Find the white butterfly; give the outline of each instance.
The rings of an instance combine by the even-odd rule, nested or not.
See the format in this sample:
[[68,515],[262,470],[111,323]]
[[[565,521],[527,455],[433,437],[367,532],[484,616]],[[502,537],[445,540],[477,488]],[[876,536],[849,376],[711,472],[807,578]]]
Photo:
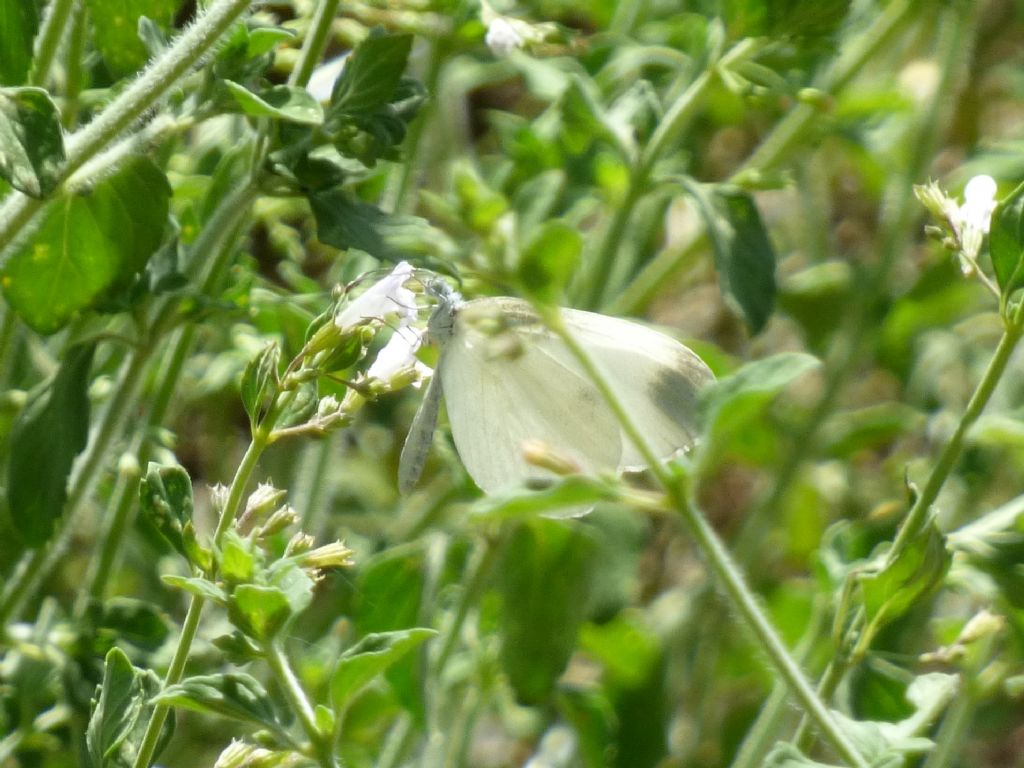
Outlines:
[[[403,448],[399,470],[399,490],[405,494],[416,484],[428,456],[443,392],[456,449],[473,481],[485,492],[500,491],[534,478],[552,477],[552,473],[527,463],[523,455],[524,442],[541,441],[556,455],[571,458],[585,474],[642,469],[645,464],[634,444],[625,436],[613,412],[564,342],[544,325],[527,302],[506,296],[465,301],[441,279],[427,285],[439,301],[428,323],[428,337],[441,348],[439,361]],[[616,394],[627,407],[636,426],[659,457],[667,458],[693,444],[698,434],[697,401],[699,391],[715,377],[698,355],[672,338],[637,323],[579,310],[561,309],[565,325],[601,369]]]

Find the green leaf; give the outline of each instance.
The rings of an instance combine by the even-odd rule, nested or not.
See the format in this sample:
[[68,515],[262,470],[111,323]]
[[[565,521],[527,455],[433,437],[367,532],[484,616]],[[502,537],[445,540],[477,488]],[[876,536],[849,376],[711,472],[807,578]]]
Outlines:
[[[91,768],[130,768],[133,764],[136,751],[146,729],[152,711],[151,698],[162,687],[159,679],[152,671],[135,668],[123,652],[115,647],[106,654],[103,681],[98,687],[86,733],[86,744]],[[173,714],[167,721],[161,734],[154,757],[158,756],[173,733]]]
[[1004,300],[1016,289],[1024,285],[1024,182],[998,203],[992,215],[989,236],[989,248],[993,266]]
[[204,578],[192,577],[186,577],[170,574],[160,576],[162,580],[169,586],[186,591],[196,596],[224,605],[227,601],[227,594],[216,584]]
[[345,67],[333,86],[329,114],[368,114],[378,110],[388,104],[394,96],[405,70],[412,43],[412,36],[408,34],[371,36],[358,45],[347,58]]
[[244,407],[250,421],[250,426],[253,431],[258,427],[277,393],[277,385],[280,349],[276,343],[270,343],[260,353],[247,364],[241,380],[240,392]]
[[752,440],[757,436],[758,428],[763,427],[765,411],[782,390],[793,380],[821,364],[815,357],[803,353],[784,353],[747,364],[731,375],[714,382],[701,393],[701,407],[704,415],[705,437],[698,447],[698,463],[706,466],[733,451],[750,456]]
[[471,514],[475,517],[498,519],[513,519],[562,512],[568,509],[588,508],[599,502],[617,500],[620,496],[618,486],[598,478],[581,475],[572,475],[552,481],[539,490],[532,490],[528,488],[517,488],[486,495],[472,505]]
[[707,227],[723,292],[737,303],[744,315],[751,332],[756,334],[763,329],[773,310],[776,292],[774,251],[757,209],[749,194],[731,187],[704,185],[689,179],[683,179],[683,186],[692,198]]
[[39,21],[36,3],[29,0],[0,0],[0,85],[20,85],[25,82],[32,62],[33,45]]
[[229,604],[229,615],[234,623],[259,640],[269,640],[281,630],[292,616],[292,612],[288,599],[282,590],[272,587],[261,586],[253,584],[242,584],[233,591]]
[[40,333],[49,334],[62,328],[76,312],[95,306],[111,288],[126,282],[145,267],[147,260],[161,245],[168,215],[171,190],[163,173],[147,157],[136,157],[113,175],[99,182],[90,192],[72,195],[56,200],[48,206],[36,235],[15,252],[1,270],[3,291],[12,307],[28,325]]
[[561,138],[570,154],[579,155],[591,148],[596,140],[604,139],[619,152],[623,159],[629,159],[631,148],[626,139],[620,135],[595,96],[586,88],[583,79],[573,76],[561,97],[560,112],[562,123]]
[[[363,564],[359,572],[355,593],[358,597],[353,617],[358,635],[410,629],[420,624],[426,567],[425,556],[420,545],[407,545],[386,550]],[[415,656],[407,656],[390,667],[385,674],[401,704],[419,721],[423,719],[424,711]]]
[[219,572],[225,581],[231,583],[248,583],[253,579],[257,565],[256,554],[253,550],[252,542],[247,539],[243,539],[232,531],[228,531],[222,542],[219,560]]
[[45,543],[51,535],[54,523],[61,515],[67,498],[67,484],[74,459],[87,443],[90,407],[87,392],[95,344],[74,346],[65,353],[63,363],[52,381],[34,394],[13,425],[10,438],[10,453],[7,476],[7,491],[10,513],[20,536],[28,547],[38,547]]
[[526,294],[545,304],[557,304],[563,298],[566,287],[576,272],[580,262],[584,240],[577,230],[564,222],[555,220],[546,222],[536,230],[521,255],[518,266],[519,280]]
[[423,628],[415,628],[406,630],[369,634],[342,655],[332,675],[330,685],[332,705],[336,711],[341,711],[364,687],[420,644],[437,634],[435,630]]
[[186,709],[206,714],[214,714],[268,728],[275,734],[281,734],[283,730],[270,696],[261,684],[253,677],[244,673],[226,673],[191,677],[177,684],[169,686],[153,698],[153,702]]
[[26,87],[22,88],[0,89],[0,176],[10,182],[13,187],[32,197],[39,198],[45,197],[56,187],[65,158],[59,112],[44,89]]
[[540,704],[549,698],[571,655],[587,606],[591,572],[595,564],[593,543],[582,528],[543,518],[537,518],[518,525],[511,533],[504,549],[497,587],[503,598],[503,608],[500,619],[502,665],[519,700],[525,703]]
[[139,490],[140,502],[140,512],[175,549],[189,560],[190,554],[185,542],[184,528],[191,523],[193,514],[193,495],[191,479],[185,469],[179,465],[161,465],[151,461],[147,468],[147,473],[141,482]]
[[146,17],[165,30],[170,28],[181,0],[94,0],[85,0],[92,26],[95,43],[108,69],[116,77],[132,74],[147,62],[148,52],[139,35],[139,22],[141,17]]
[[430,249],[433,230],[425,220],[415,216],[400,216],[388,214],[376,207],[357,200],[339,187],[326,190],[311,192],[308,197],[317,223],[318,238],[321,242],[343,249],[359,249],[377,258],[394,263],[404,260],[414,253],[421,253]]
[[951,555],[947,548],[945,539],[931,517],[922,528],[891,561],[887,552],[879,555],[880,567],[876,571],[861,575],[858,580],[860,585],[864,608],[871,628],[876,629],[901,616],[916,602],[926,596],[941,583],[951,563]]
[[323,109],[318,101],[305,89],[284,85],[275,86],[261,91],[257,94],[232,81],[225,81],[224,84],[240,107],[242,112],[253,117],[264,117],[307,125],[319,125],[324,121]]

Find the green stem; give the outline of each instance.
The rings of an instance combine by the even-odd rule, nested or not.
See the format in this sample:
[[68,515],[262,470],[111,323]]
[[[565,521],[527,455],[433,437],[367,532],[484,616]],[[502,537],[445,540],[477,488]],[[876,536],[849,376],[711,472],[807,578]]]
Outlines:
[[[747,732],[729,768],[757,768],[763,764],[764,758],[776,737],[779,722],[786,711],[788,692],[785,685],[776,683],[761,708],[756,719]],[[813,649],[823,625],[826,613],[820,600],[815,606],[812,618],[795,654],[798,659],[805,660]]]
[[[188,72],[213,46],[221,36],[248,8],[253,0],[220,0],[206,7],[194,22],[180,35],[161,57],[152,63],[106,108],[90,122],[65,139],[66,160],[60,175],[62,181],[103,148],[127,130],[153,106],[175,82]],[[4,249],[46,203],[13,191],[0,207],[0,250]]]
[[[1024,302],[1008,320],[1002,337],[952,436],[943,449],[925,484],[900,527],[886,558],[887,564],[894,562],[926,522],[928,513],[953,469],[962,451],[966,434],[983,412],[1004,372],[1012,355],[1024,332]],[[862,609],[854,616],[849,634],[854,639],[847,643],[848,647],[857,649],[857,654],[850,654],[844,648],[839,656],[833,659],[819,684],[818,693],[825,700],[830,699],[850,668],[864,653],[871,638],[856,638],[863,629],[865,617]],[[808,746],[810,739],[806,721],[800,723],[795,740],[798,745]]]
[[977,420],[988,403],[995,388],[1002,376],[1024,330],[1019,322],[1009,323],[983,376],[972,396],[953,434],[943,449],[936,464],[899,530],[887,559],[891,562],[896,559],[910,541],[921,529],[927,518],[928,513],[961,454],[966,433]]
[[59,48],[62,36],[65,31],[76,0],[52,0],[48,7],[42,27],[37,37],[35,53],[29,80],[30,85],[44,87],[48,79]]
[[335,768],[337,762],[334,757],[331,737],[323,735],[317,725],[315,713],[311,704],[295,675],[282,649],[278,643],[270,641],[263,644],[263,654],[276,680],[310,742],[310,746],[322,768]]
[[[896,0],[889,3],[873,23],[859,35],[843,47],[843,52],[832,66],[815,83],[815,89],[831,95],[838,95],[869,61],[892,44],[893,39],[905,25],[916,18],[914,11],[918,0]],[[821,117],[821,110],[808,104],[800,104],[781,120],[759,147],[730,178],[734,183],[745,177],[762,174],[776,167],[792,152],[807,146],[809,135],[816,131]],[[658,287],[676,273],[696,242],[690,247],[682,247],[673,253],[653,260],[643,269],[615,302],[613,308],[618,315],[639,312]]]
[[935,738],[935,744],[921,768],[948,768],[957,764],[956,757],[965,740],[969,736],[978,704],[975,692],[966,674],[961,674],[958,695],[954,696],[944,717]]
[[[164,687],[177,683],[183,675],[191,646],[197,632],[205,600],[197,595],[191,599],[177,647],[164,680]],[[169,709],[167,705],[160,703],[155,705],[139,748],[133,768],[148,768],[151,764]]]
[[[267,436],[261,432],[256,432],[237,469],[215,531],[213,542],[215,547],[219,546],[221,540],[237,516],[243,495],[260,456],[267,444]],[[191,599],[185,621],[169,668],[163,682],[164,688],[179,682],[183,674],[198,628],[205,599],[195,594]],[[170,707],[166,704],[160,703],[154,707],[134,763],[134,768],[148,768],[152,762],[156,746]]]
[[137,433],[128,455],[135,458],[129,471],[121,470],[110,507],[114,510],[102,535],[98,558],[94,562],[87,579],[88,589],[82,592],[74,612],[80,616],[88,604],[88,598],[99,600],[103,597],[125,534],[127,530],[137,496],[140,477],[148,462],[152,451],[148,435],[163,422],[194,337],[195,327],[190,325],[180,332],[164,368],[159,376],[160,386],[151,404],[146,427]]
[[867,768],[868,764],[832,717],[823,701],[819,698],[762,610],[724,545],[676,478],[654,452],[636,426],[630,415],[588,353],[566,329],[557,311],[545,311],[544,319],[562,339],[616,416],[624,432],[645,460],[649,469],[666,491],[690,532],[699,546],[723,589],[746,626],[753,634],[808,717],[812,719],[843,759],[857,768]]
[[299,59],[288,80],[289,85],[303,87],[307,84],[313,71],[320,60],[326,48],[332,24],[341,0],[322,0],[312,20],[310,29],[307,33]]
[[588,292],[584,302],[587,307],[594,308],[599,307],[610,289],[609,285],[613,267],[635,207],[645,193],[654,168],[665,152],[675,145],[680,135],[686,128],[704,97],[712,81],[713,71],[709,69],[699,75],[671,106],[642,152],[631,174],[625,197],[617,207],[612,221],[603,236],[593,268],[589,272]]
[[67,127],[75,125],[78,119],[80,107],[79,99],[83,85],[85,63],[85,54],[89,32],[88,15],[84,3],[77,3],[71,18],[64,60],[65,78],[65,89],[62,113],[63,124]]

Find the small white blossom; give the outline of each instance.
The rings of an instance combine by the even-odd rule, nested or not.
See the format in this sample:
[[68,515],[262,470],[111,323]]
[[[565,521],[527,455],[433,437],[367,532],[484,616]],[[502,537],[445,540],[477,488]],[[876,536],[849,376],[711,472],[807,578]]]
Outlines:
[[349,52],[318,65],[313,71],[306,87],[310,94],[319,101],[324,102],[330,100],[335,82],[342,72],[349,55]]
[[976,258],[980,252],[984,236],[989,232],[991,216],[997,204],[995,198],[997,190],[996,182],[991,176],[981,175],[972,178],[965,187],[964,194],[965,200],[958,210],[953,225],[958,234],[965,259],[962,263],[962,270],[966,273],[973,271]]
[[516,25],[504,17],[498,16],[489,23],[485,38],[486,44],[496,56],[503,57],[508,56],[514,51],[522,48],[526,41]]
[[378,281],[356,298],[343,307],[334,320],[336,326],[341,329],[349,328],[369,319],[382,319],[388,315],[397,314],[401,326],[405,326],[416,318],[417,311],[415,294],[404,285],[413,275],[413,267],[407,262],[401,262],[385,277]]
[[383,382],[391,382],[404,373],[414,373],[416,378],[415,387],[422,379],[431,376],[432,370],[416,358],[416,354],[423,341],[424,330],[408,326],[398,328],[387,343],[381,350],[367,371],[367,376]]

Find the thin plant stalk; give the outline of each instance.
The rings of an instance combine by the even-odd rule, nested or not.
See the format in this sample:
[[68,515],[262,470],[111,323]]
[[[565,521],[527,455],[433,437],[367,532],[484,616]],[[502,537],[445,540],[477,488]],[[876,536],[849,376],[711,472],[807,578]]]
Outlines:
[[[225,31],[248,10],[252,0],[219,0],[203,8],[194,23],[178,36],[164,54],[153,62],[108,106],[86,125],[66,138],[66,160],[60,174],[61,181],[66,180],[79,167],[129,129],[183,76],[191,70],[212,48]],[[46,202],[13,191],[0,206],[0,251],[6,248],[44,206]]]
[[288,83],[293,86],[304,87],[308,82],[315,68],[319,62],[327,46],[333,20],[340,4],[340,0],[322,0],[318,7],[312,20],[297,63],[289,76]]
[[703,99],[713,79],[711,70],[706,70],[699,75],[671,106],[643,151],[631,173],[624,198],[617,206],[611,222],[602,237],[593,266],[589,270],[589,280],[584,302],[587,307],[598,307],[603,303],[609,284],[607,277],[611,274],[636,205],[646,192],[655,166],[667,150],[672,146],[689,123]]
[[77,0],[52,0],[48,5],[42,26],[36,38],[34,57],[29,77],[29,85],[44,87],[50,75],[53,64],[57,57],[63,35],[69,24],[69,20]]
[[309,740],[312,749],[321,768],[333,768],[337,765],[331,736],[323,734],[318,727],[313,707],[295,675],[281,646],[277,642],[271,641],[263,644],[263,654],[281,690]]
[[[898,530],[893,545],[887,553],[886,563],[891,563],[898,557],[916,534],[920,532],[934,503],[962,453],[965,436],[983,412],[1003,374],[1024,332],[1024,303],[1020,303],[1007,321],[1003,335],[953,434],[944,447],[925,484]],[[855,640],[852,645],[856,652],[849,652],[844,649],[831,661],[818,687],[819,695],[826,700],[830,699],[852,665],[857,662],[866,650],[865,644],[870,638]],[[864,613],[860,610],[853,619],[850,635],[856,637],[864,628]],[[802,722],[797,733],[797,743],[809,743],[808,723]]]
[[545,311],[543,317],[555,333],[560,336],[614,413],[625,433],[644,459],[651,472],[663,488],[704,555],[735,610],[755,637],[796,700],[842,758],[856,768],[867,768],[868,763],[834,719],[807,679],[760,607],[726,548],[705,518],[684,486],[684,480],[675,476],[662,463],[633,422],[631,416],[588,353],[567,330],[557,311]]
[[[259,458],[268,443],[268,435],[257,429],[238,467],[232,482],[214,534],[213,543],[216,548],[237,516],[243,496]],[[197,633],[205,599],[198,595],[192,595],[186,616],[172,660],[163,682],[164,688],[179,682],[183,675],[193,642]],[[170,708],[166,703],[156,703],[139,747],[133,768],[150,768],[159,737]]]

